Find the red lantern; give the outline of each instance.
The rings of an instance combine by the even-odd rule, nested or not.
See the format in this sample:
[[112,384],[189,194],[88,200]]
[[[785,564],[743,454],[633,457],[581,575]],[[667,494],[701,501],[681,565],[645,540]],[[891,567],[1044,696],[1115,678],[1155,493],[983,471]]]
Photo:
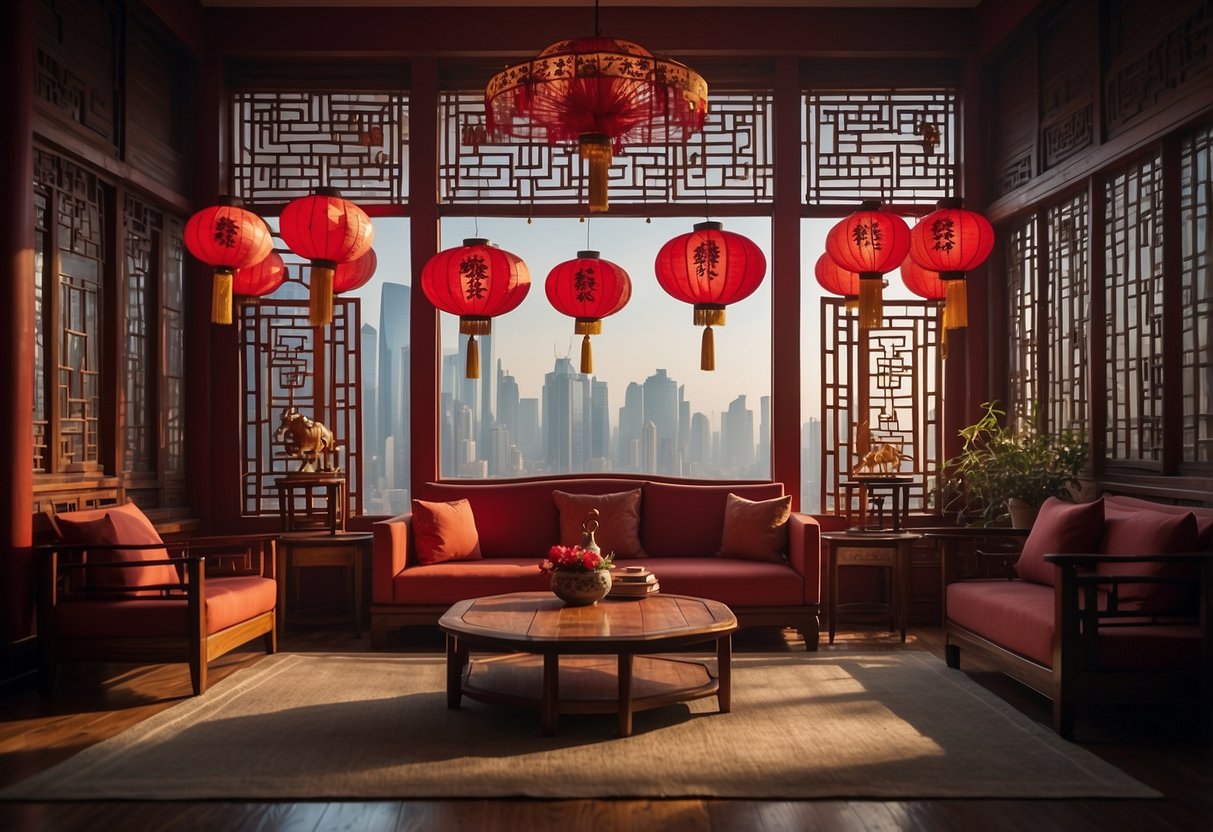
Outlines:
[[922,268],[937,272],[947,286],[945,308],[946,328],[962,328],[967,326],[967,294],[964,281],[965,273],[981,265],[990,255],[994,242],[994,231],[988,220],[978,213],[962,209],[963,201],[958,199],[945,199],[937,201],[937,210],[926,216],[915,226],[911,236],[910,256]]
[[370,281],[377,268],[377,256],[373,249],[369,249],[366,253],[354,260],[338,265],[334,275],[333,286],[334,295],[360,288]]
[[657,279],[662,288],[674,298],[694,305],[694,324],[705,327],[701,350],[701,370],[714,370],[714,339],[712,327],[725,325],[725,308],[729,304],[738,302],[753,293],[762,282],[766,271],[766,258],[756,244],[742,235],[724,231],[720,222],[702,222],[693,226],[693,232],[678,236],[664,244],[656,257],[655,268]]
[[[922,268],[908,254],[900,269],[903,282],[909,291],[924,299],[942,302],[946,296],[946,282],[941,279],[938,273]],[[940,336],[940,343],[942,356],[947,359],[947,330],[955,327],[950,326],[945,307]]]
[[846,298],[846,305],[849,309],[856,305],[860,291],[860,279],[857,273],[844,269],[837,265],[827,253],[823,253],[818,258],[814,267],[815,280],[826,292]]
[[190,217],[184,229],[184,240],[187,248],[194,257],[214,268],[211,321],[220,324],[232,324],[232,285],[234,271],[259,263],[271,252],[273,244],[269,229],[259,216],[242,208],[240,200],[233,197],[221,197],[217,205],[204,208]]
[[280,219],[280,235],[292,251],[311,262],[311,278],[309,286],[309,322],[315,326],[327,324],[332,321],[334,273],[338,265],[359,258],[369,250],[373,241],[373,227],[367,214],[353,203],[342,198],[335,188],[318,188],[314,194],[294,200],[285,206]]
[[233,276],[233,295],[250,297],[262,297],[274,293],[287,279],[287,268],[280,255],[273,250],[263,260],[256,264],[236,271]]
[[528,268],[520,258],[491,244],[486,238],[464,239],[462,246],[439,252],[426,263],[421,274],[421,287],[424,294],[436,308],[460,317],[460,333],[469,335],[466,372],[466,378],[479,378],[479,352],[475,336],[491,334],[491,318],[509,312],[520,304],[530,290],[531,280]]
[[587,375],[593,371],[590,335],[602,333],[601,319],[617,312],[627,304],[631,295],[631,282],[626,270],[614,263],[601,259],[599,251],[578,251],[577,258],[559,264],[550,271],[545,282],[545,289],[549,302],[557,311],[575,318],[574,333],[583,335],[581,354],[580,372]]
[[859,325],[861,329],[879,328],[882,324],[883,313],[882,304],[883,274],[899,267],[908,252],[910,241],[910,231],[904,220],[890,212],[881,210],[878,202],[863,202],[859,210],[836,224],[827,235],[826,246],[827,253],[841,268],[858,273],[860,281]]
[[565,40],[550,45],[531,60],[506,69],[491,78],[484,93],[490,133],[553,142],[578,139],[581,158],[590,162],[589,205],[590,211],[607,211],[607,177],[613,151],[627,144],[676,144],[702,129],[707,110],[707,85],[703,78],[681,62],[658,58],[642,47],[629,41],[597,36]]

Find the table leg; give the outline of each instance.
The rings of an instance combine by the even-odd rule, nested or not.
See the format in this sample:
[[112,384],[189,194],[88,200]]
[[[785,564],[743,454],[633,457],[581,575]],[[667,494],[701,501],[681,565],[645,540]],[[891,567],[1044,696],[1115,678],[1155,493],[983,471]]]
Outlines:
[[830,644],[834,644],[836,626],[838,585],[837,562],[837,549],[838,543],[830,540],[829,547],[828,570],[828,585],[827,589],[828,597],[827,608],[828,620],[828,640]]
[[618,719],[618,730],[619,736],[626,737],[632,735],[632,685],[633,655],[629,653],[620,653],[618,657],[618,704],[619,708]]
[[903,644],[906,640],[908,611],[909,555],[911,545],[909,541],[901,541],[896,545],[894,575],[896,584],[895,588],[898,623],[900,631],[900,639]]
[[731,710],[731,635],[727,634],[717,640],[718,674],[718,693],[717,693],[719,712],[728,714]]
[[551,736],[555,734],[558,720],[559,687],[559,655],[555,653],[544,653],[541,712],[542,729],[545,736]]
[[461,703],[462,695],[462,682],[465,669],[468,663],[469,655],[467,650],[454,635],[447,634],[445,638],[447,665],[447,706],[451,709],[458,709]]

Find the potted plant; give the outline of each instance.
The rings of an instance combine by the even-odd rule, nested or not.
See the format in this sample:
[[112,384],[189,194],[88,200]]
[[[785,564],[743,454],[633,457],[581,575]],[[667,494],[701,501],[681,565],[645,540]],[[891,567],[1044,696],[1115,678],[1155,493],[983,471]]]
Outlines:
[[995,401],[982,404],[984,411],[979,421],[958,431],[964,442],[959,454],[946,462],[936,490],[937,503],[945,515],[954,515],[959,522],[983,526],[997,523],[1011,515],[1012,524],[1020,528],[1029,527],[1041,503],[1050,496],[1066,499],[1079,484],[1078,475],[1087,461],[1088,449],[1084,435],[1067,430],[1056,433],[1040,432],[1035,414],[1025,429],[1015,429],[1003,425],[1000,420],[1005,414]]

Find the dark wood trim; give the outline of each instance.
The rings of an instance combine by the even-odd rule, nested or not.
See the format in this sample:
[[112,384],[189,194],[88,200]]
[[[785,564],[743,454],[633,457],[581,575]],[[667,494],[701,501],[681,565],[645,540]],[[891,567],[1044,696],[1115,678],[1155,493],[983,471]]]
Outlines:
[[801,158],[800,129],[780,129],[781,125],[799,125],[801,116],[799,79],[795,59],[785,58],[777,62],[773,111],[776,170],[775,193],[775,212],[771,229],[772,261],[770,265],[771,295],[771,355],[770,478],[783,484],[784,492],[792,496],[792,510],[799,510],[801,483],[800,424],[805,415],[800,412],[802,375],[800,334],[801,304],[801,165],[795,162]]
[[439,389],[441,350],[438,312],[420,290],[420,276],[426,263],[439,249],[439,216],[437,208],[437,184],[434,177],[438,161],[438,82],[437,61],[431,58],[414,59],[411,69],[409,194],[413,208],[410,224],[410,245],[413,274],[410,315],[410,440],[411,490],[415,492],[418,484],[437,480],[440,474],[439,463],[440,404]]

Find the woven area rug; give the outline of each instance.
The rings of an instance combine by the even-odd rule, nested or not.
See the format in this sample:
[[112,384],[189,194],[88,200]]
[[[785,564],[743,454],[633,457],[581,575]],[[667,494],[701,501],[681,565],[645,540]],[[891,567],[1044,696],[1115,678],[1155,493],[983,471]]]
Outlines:
[[613,715],[561,716],[557,736],[542,737],[537,712],[469,701],[456,711],[445,706],[443,659],[394,655],[277,654],[232,675],[209,690],[0,793],[10,800],[117,799],[300,799],[528,797],[959,798],[1159,797],[1157,793],[1078,746],[1060,739],[930,654],[910,650],[874,654],[741,655],[734,660],[732,713],[718,714],[715,697],[638,713],[633,736],[618,739]]

